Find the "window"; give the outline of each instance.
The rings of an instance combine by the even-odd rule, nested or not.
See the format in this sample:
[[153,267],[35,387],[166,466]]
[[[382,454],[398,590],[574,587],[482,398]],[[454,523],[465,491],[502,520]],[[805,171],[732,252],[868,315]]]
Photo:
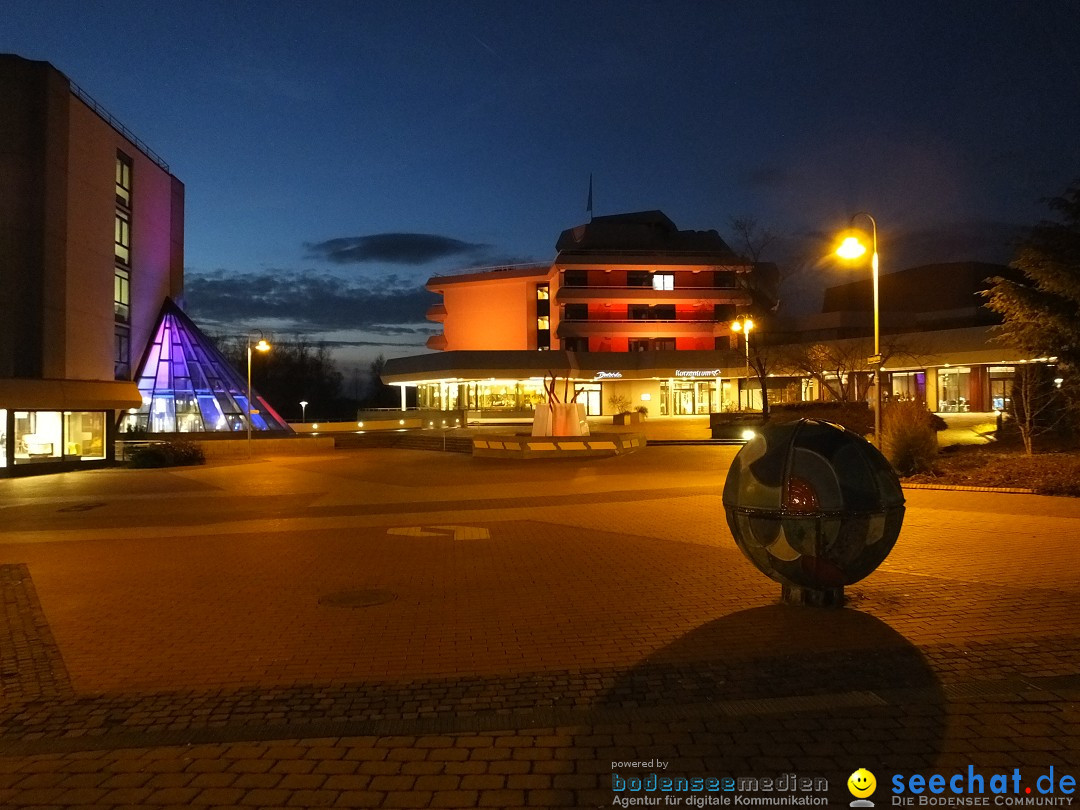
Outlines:
[[128,270],[117,267],[114,272],[114,318],[117,323],[130,323],[130,275]]
[[674,290],[674,274],[658,273],[652,277],[652,286],[654,290]]
[[545,283],[543,284],[538,284],[537,287],[536,294],[537,300],[549,300],[549,285]]
[[549,316],[546,315],[537,317],[537,330],[550,330],[550,325]]
[[737,279],[737,273],[734,271],[714,271],[713,276],[713,286],[716,288],[734,288],[738,286]]
[[583,287],[588,286],[588,274],[586,270],[565,270],[563,276],[563,285],[569,287]]
[[565,304],[562,317],[566,320],[588,320],[588,304]]
[[117,325],[114,334],[114,375],[116,379],[130,379],[130,334],[127,327]]
[[627,286],[634,287],[648,287],[652,285],[652,274],[646,271],[629,271],[627,274]]
[[62,418],[60,412],[48,411],[15,411],[14,416],[14,464],[21,464],[60,459],[62,454]]
[[106,436],[105,419],[104,412],[64,412],[65,455],[78,457],[80,460],[105,459]]
[[115,255],[116,259],[125,265],[130,265],[130,215],[117,209],[115,219]]
[[652,306],[641,304],[630,304],[627,308],[629,320],[676,320],[676,309],[675,305],[658,305]]
[[570,337],[562,339],[562,346],[565,351],[584,352],[589,351],[588,337]]
[[650,339],[629,339],[628,344],[628,348],[630,352],[640,352],[649,351],[650,347]]
[[132,163],[131,158],[117,151],[115,184],[116,204],[131,209],[132,173]]
[[629,304],[627,308],[628,314],[628,318],[631,320],[647,320],[650,316],[650,306],[643,304]]
[[676,309],[675,305],[656,305],[651,308],[651,318],[655,320],[676,320]]
[[657,338],[653,340],[652,347],[653,351],[674,351],[676,348],[676,339],[673,337],[669,338]]

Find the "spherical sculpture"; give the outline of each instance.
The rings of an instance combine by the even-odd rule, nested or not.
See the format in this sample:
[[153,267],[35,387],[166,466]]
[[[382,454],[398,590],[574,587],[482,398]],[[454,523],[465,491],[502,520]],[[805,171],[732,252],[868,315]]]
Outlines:
[[[784,595],[821,592],[827,595],[818,602],[825,604],[842,600],[842,588],[869,575],[888,556],[899,534],[904,514],[904,499],[898,478],[882,454],[862,437],[840,426],[817,420],[806,419],[767,426],[736,455],[727,477],[722,497],[729,526],[739,548],[759,570],[784,586]],[[802,598],[793,601],[816,601]]]

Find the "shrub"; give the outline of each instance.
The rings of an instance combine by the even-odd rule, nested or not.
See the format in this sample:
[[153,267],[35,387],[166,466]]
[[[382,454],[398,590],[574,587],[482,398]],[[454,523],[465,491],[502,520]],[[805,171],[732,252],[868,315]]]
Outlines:
[[865,403],[807,401],[772,405],[770,409],[769,422],[786,422],[802,418],[818,419],[835,423],[864,436],[873,432],[873,413]]
[[644,405],[640,405],[634,410],[644,418],[648,416],[648,407]]
[[132,452],[129,459],[130,466],[138,468],[154,468],[203,464],[205,459],[202,449],[197,443],[186,441],[179,440],[152,444],[141,447]]
[[616,414],[626,414],[631,412],[631,404],[628,398],[622,395],[614,394],[608,398],[608,403]]
[[882,414],[882,453],[903,477],[930,471],[938,451],[936,428],[930,412],[920,403],[906,401],[891,403],[884,408]]

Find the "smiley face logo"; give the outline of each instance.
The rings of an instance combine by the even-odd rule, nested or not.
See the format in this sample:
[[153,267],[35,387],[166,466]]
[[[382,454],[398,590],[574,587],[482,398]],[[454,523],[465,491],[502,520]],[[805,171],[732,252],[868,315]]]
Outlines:
[[848,788],[851,794],[857,798],[866,798],[873,794],[876,788],[876,779],[872,773],[864,768],[860,768],[851,774],[847,782]]

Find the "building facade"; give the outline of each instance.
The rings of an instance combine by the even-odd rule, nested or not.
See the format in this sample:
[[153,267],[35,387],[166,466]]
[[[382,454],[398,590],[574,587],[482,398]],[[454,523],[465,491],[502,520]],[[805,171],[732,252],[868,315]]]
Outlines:
[[589,415],[608,413],[621,398],[656,415],[706,413],[737,407],[740,388],[746,390],[745,367],[730,325],[733,319],[754,309],[770,309],[775,305],[776,267],[748,261],[734,252],[715,231],[682,231],[660,211],[600,217],[560,234],[554,263],[431,278],[426,287],[443,298],[429,309],[428,319],[442,323],[443,331],[429,339],[427,347],[441,351],[440,355],[388,360],[384,380],[417,387],[419,405],[449,410],[525,414],[545,399],[543,378],[554,375],[567,382],[567,395],[585,403]]
[[[553,264],[431,278],[426,286],[444,298],[427,313],[444,328],[427,342],[438,354],[388,360],[383,378],[390,383],[417,388],[419,406],[467,412],[470,417],[526,416],[547,397],[544,379],[559,378],[558,394],[585,403],[590,416],[644,407],[649,414],[674,416],[761,408],[761,386],[756,370],[748,370],[746,337],[732,333],[731,322],[747,313],[757,318],[750,356],[765,365],[769,403],[869,397],[872,298],[869,278],[827,289],[822,312],[795,320],[775,314],[777,268],[740,259],[714,232],[682,232],[659,211],[599,218],[561,234]],[[884,400],[918,399],[939,413],[1007,411],[1015,367],[1028,362],[1053,363],[1056,358],[1026,358],[993,339],[996,316],[983,306],[987,278],[1012,272],[1004,266],[967,262],[916,267],[881,277],[882,384]]]
[[151,337],[164,299],[182,295],[184,188],[165,162],[51,64],[0,54],[0,97],[5,98],[5,113],[0,119],[0,185],[11,192],[0,197],[0,474],[83,468],[111,460],[117,410],[140,407],[142,399],[132,379],[133,368]]

